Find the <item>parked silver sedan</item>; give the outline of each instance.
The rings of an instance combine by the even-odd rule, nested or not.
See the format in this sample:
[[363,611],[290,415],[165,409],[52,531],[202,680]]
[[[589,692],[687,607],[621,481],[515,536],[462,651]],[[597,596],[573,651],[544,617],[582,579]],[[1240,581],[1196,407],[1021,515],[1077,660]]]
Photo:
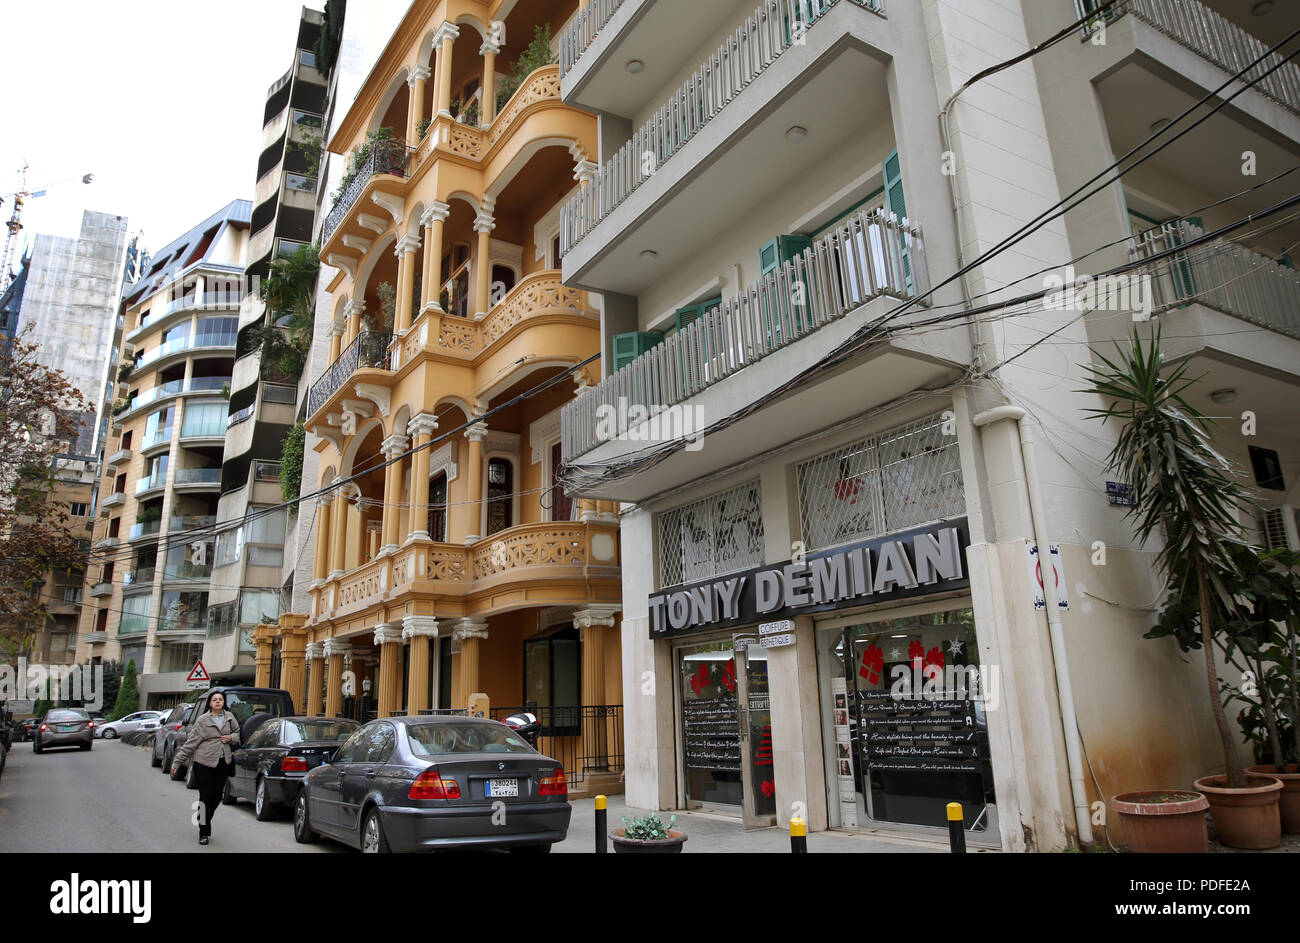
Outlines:
[[55,708],[47,711],[34,731],[33,750],[39,754],[49,747],[77,745],[81,750],[90,750],[93,745],[95,723],[85,710],[72,708]]
[[153,710],[145,710],[129,714],[118,720],[97,724],[95,731],[95,737],[103,739],[113,739],[118,738],[127,733],[145,729],[157,729],[160,721],[166,712]]
[[455,716],[416,716],[379,719],[366,724],[344,743],[330,761],[309,771],[293,807],[295,840],[306,843],[323,834],[369,853],[423,851],[470,847],[507,847],[513,850],[545,852],[566,835],[571,814],[564,771],[558,762],[537,752],[508,727],[496,721]]

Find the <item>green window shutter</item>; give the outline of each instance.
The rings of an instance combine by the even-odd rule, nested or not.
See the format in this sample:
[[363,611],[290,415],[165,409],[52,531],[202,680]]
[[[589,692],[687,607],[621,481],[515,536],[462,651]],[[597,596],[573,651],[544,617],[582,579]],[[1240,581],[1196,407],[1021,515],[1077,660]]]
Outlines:
[[638,358],[663,340],[663,335],[657,332],[630,332],[613,336],[613,347],[614,361],[613,372],[617,372]]
[[[886,210],[902,219],[907,216],[901,173],[901,165],[896,148],[884,161],[882,165],[883,182],[885,194]],[[907,289],[910,295],[913,288],[913,282],[911,270],[910,256],[905,253],[903,257],[903,266]]]

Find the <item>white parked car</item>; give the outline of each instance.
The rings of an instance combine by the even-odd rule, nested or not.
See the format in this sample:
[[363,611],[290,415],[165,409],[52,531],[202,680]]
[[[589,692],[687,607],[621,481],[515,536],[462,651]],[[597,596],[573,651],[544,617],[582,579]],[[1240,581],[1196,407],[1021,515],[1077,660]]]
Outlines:
[[111,739],[119,738],[124,734],[138,730],[155,729],[166,712],[153,710],[146,710],[132,713],[118,720],[98,725],[95,729],[96,738]]

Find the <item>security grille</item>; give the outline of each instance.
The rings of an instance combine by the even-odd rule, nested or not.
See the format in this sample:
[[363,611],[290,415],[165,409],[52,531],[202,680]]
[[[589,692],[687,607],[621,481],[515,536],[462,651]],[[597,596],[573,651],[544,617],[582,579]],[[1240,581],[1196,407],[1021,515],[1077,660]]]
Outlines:
[[965,511],[963,485],[956,435],[942,415],[937,414],[876,436],[868,437],[800,464],[797,471],[802,531],[809,550],[836,546],[961,515]]
[[660,585],[665,587],[707,579],[723,574],[761,565],[763,561],[763,530],[760,483],[753,481],[735,488],[667,512],[659,516]]

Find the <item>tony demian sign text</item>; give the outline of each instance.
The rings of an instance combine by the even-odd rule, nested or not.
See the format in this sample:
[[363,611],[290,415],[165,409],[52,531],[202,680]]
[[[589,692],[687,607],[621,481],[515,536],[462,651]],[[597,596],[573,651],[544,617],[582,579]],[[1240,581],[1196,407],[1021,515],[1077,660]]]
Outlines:
[[732,627],[856,605],[909,598],[964,588],[969,585],[963,557],[969,539],[965,517],[811,554],[802,560],[764,566],[728,576],[674,588],[649,596],[650,638],[660,638],[719,628]]

